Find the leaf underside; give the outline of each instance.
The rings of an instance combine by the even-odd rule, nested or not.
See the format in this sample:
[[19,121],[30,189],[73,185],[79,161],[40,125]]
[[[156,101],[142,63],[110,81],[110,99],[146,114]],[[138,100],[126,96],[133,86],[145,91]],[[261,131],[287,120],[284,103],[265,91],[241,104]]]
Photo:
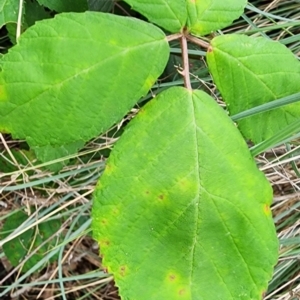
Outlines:
[[269,184],[262,173],[258,170],[241,135],[232,122],[210,96],[200,91],[189,91],[183,88],[171,88],[161,94],[141,109],[138,115],[129,125],[115,147],[95,191],[93,211],[93,236],[99,242],[104,264],[113,273],[123,299],[139,300],[162,299],[235,299],[260,299],[270,277],[277,258],[278,244],[269,206],[272,198],[272,192]]
[[[222,95],[222,96],[228,107],[230,114],[233,115],[245,110],[295,93],[300,92],[300,64],[296,57],[283,45],[278,42],[273,41],[262,38],[255,38],[235,34],[219,36],[213,39],[207,55],[208,66],[216,84]],[[239,128],[246,138],[258,143],[273,136],[283,128],[300,118],[300,103],[295,103],[249,117],[242,120],[238,121]]]
[[1,60],[0,120],[0,130],[12,133],[15,138],[25,138],[32,148],[38,148],[39,158],[60,156],[64,152],[73,153],[88,140],[105,131],[124,116],[142,96],[146,94],[158,77],[163,71],[169,56],[169,47],[164,34],[161,30],[150,24],[136,19],[95,12],[67,13],[57,15],[54,19],[41,21],[27,30],[21,37],[18,44],[11,49]]

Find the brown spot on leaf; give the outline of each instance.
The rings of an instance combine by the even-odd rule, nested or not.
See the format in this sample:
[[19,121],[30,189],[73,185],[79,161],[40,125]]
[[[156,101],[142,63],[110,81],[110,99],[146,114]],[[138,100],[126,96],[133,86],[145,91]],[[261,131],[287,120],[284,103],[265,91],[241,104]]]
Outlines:
[[175,274],[173,274],[169,275],[169,277],[170,281],[174,281],[176,278]]
[[270,210],[270,206],[266,204],[264,206],[264,212],[267,216],[270,215],[271,211]]
[[183,296],[186,292],[186,290],[184,289],[180,289],[182,290],[179,290],[178,294],[181,296]]
[[110,245],[110,241],[108,240],[104,240],[100,242],[100,247],[103,246],[109,246]]
[[120,267],[120,275],[123,276],[125,275],[127,269],[126,266],[125,267],[124,265]]
[[161,194],[157,197],[161,200],[165,200],[164,199],[165,196],[163,194]]
[[213,50],[212,46],[209,46],[207,52],[209,53],[213,51]]

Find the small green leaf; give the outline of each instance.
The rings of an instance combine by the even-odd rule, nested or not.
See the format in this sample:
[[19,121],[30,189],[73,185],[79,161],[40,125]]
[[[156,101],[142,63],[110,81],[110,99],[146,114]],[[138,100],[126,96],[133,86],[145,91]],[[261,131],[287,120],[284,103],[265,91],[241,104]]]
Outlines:
[[188,18],[188,28],[191,33],[197,35],[205,35],[217,30],[225,27],[231,24],[233,21],[241,16],[247,3],[247,0],[205,0],[199,1],[191,0],[187,0]]
[[[0,94],[0,127],[3,131],[12,133],[15,138],[25,138],[32,148],[38,148],[38,158],[49,157],[58,157],[66,148],[72,154],[85,142],[100,133],[105,131],[124,116],[142,96],[146,94],[158,77],[163,71],[169,57],[169,45],[163,32],[155,26],[136,19],[95,12],[58,14],[54,19],[38,22],[27,30],[21,37],[18,44],[11,49],[1,60],[2,71],[1,76],[2,84]],[[48,152],[52,146],[53,153]]]
[[[239,35],[223,35],[213,39],[207,54],[207,59],[210,71],[219,90],[228,107],[230,114],[234,115],[248,109],[295,93],[300,92],[300,64],[296,57],[283,45],[278,42],[273,41],[263,38],[256,38]],[[238,121],[239,128],[243,134],[247,139],[251,139],[254,143],[258,143],[273,136],[283,128],[300,118],[300,103],[291,104],[259,114]]]
[[[59,146],[50,145],[42,146],[36,146],[32,147],[32,149],[35,153],[39,160],[43,162],[48,162],[58,160],[67,156],[71,153],[76,153],[78,149],[82,148],[84,145],[84,141],[77,141]],[[48,165],[46,169],[56,172],[66,165],[69,161],[68,159],[64,159],[64,160]],[[30,141],[28,138],[28,142],[30,143]]]
[[[27,167],[29,164],[34,165],[36,162],[35,156],[33,152],[33,151],[22,150],[10,149],[10,152],[13,156],[17,163],[17,166],[12,160],[12,159],[8,153],[2,153],[0,157],[0,169],[2,173],[8,173],[20,170],[20,166]],[[30,174],[33,172],[31,171],[27,172],[26,173],[26,174]]]
[[0,28],[7,23],[13,22],[17,22],[18,17],[19,1],[20,0],[0,0]]
[[48,8],[57,12],[83,12],[87,10],[88,8],[87,0],[37,0],[38,3]]
[[36,21],[46,19],[51,18],[51,13],[44,7],[40,5],[36,2],[30,1],[26,1],[25,4],[25,20],[27,27],[32,26]]
[[[52,220],[41,224],[37,227],[26,230],[25,232],[13,239],[9,241],[3,245],[3,250],[7,258],[13,266],[17,266],[21,263],[23,259],[37,248],[42,243],[52,236],[56,234],[60,227],[60,220]],[[28,216],[22,211],[18,211],[7,218],[2,229],[3,234],[1,236],[2,239],[6,237],[27,220]],[[25,262],[22,268],[22,271],[25,272],[29,270],[38,262],[44,257],[46,253],[54,247],[58,241],[56,237],[49,242],[45,244],[34,254]],[[57,256],[53,256],[50,261],[51,262],[58,258]]]
[[[270,209],[272,190],[264,175],[257,168],[241,135],[233,123],[211,97],[201,91],[189,91],[183,88],[171,88],[161,94],[141,109],[136,118],[132,120],[113,150],[107,164],[105,171],[96,188],[94,198],[92,227],[95,240],[99,241],[103,262],[114,275],[117,284],[124,299],[155,300],[159,299],[186,300],[208,299],[245,300],[253,299],[260,300],[270,278],[278,253],[278,243]],[[144,286],[141,282],[148,282]]]
[[148,20],[173,33],[179,32],[185,26],[187,18],[186,1],[184,0],[171,0],[173,1],[165,0],[124,0],[129,4],[133,7],[132,8],[148,18]]

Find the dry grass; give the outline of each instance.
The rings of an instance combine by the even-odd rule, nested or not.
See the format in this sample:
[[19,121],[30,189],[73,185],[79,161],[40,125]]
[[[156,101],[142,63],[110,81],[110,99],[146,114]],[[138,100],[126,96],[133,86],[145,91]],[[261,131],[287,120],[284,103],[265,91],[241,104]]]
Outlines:
[[[115,140],[105,137],[97,140],[106,141],[98,144],[96,139],[88,144],[82,153],[88,153],[91,159],[84,163],[78,155],[76,164],[66,167],[59,173],[68,175],[56,179],[55,174],[36,166],[32,169],[30,160],[27,165],[15,165],[17,171],[7,174],[1,174],[1,187],[16,188],[12,191],[2,191],[0,201],[1,206],[0,215],[1,224],[14,210],[23,208],[35,221],[30,225],[34,227],[44,219],[48,219],[53,215],[66,215],[60,228],[66,237],[78,214],[82,214],[88,222],[90,209],[91,195],[96,184],[97,179],[103,168],[104,158],[95,154],[105,148],[109,148]],[[28,275],[10,291],[11,299],[18,299],[61,299],[62,285],[65,299],[119,299],[112,277],[102,271],[101,261],[98,255],[98,245],[90,238],[88,226],[70,237],[57,246],[62,249],[61,257],[41,270]],[[280,259],[274,275],[274,284],[271,283],[272,290],[264,299],[294,300],[300,289],[299,261],[300,247],[300,242],[289,243],[292,239],[299,238],[300,228],[300,180],[293,169],[291,162],[280,162],[282,158],[286,161],[289,151],[284,147],[278,147],[259,156],[257,162],[260,168],[266,175],[274,190],[274,202],[272,208],[275,222],[278,229],[278,236],[281,242]],[[0,284],[4,287],[9,286],[18,281],[21,276],[22,263],[14,269],[2,253],[0,260],[2,267]],[[2,156],[4,154],[8,145],[13,145],[18,148],[18,142],[12,141],[8,136],[4,146],[2,141]],[[42,217],[35,219],[37,213],[47,208],[51,208],[47,214]],[[82,175],[72,171],[86,168]],[[287,270],[285,276],[281,275],[282,268]],[[60,201],[66,194],[71,197]],[[293,161],[297,162],[299,157],[295,156]],[[70,280],[62,283],[61,278]],[[45,181],[41,185],[39,180]],[[21,187],[26,183],[28,187]],[[296,147],[292,146],[290,151]],[[11,158],[11,162],[16,159]],[[32,173],[28,174],[31,169]]]

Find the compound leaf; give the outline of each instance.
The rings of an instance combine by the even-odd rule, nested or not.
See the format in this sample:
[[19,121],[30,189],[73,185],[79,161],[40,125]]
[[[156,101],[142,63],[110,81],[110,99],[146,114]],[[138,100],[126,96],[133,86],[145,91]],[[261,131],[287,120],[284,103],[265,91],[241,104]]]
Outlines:
[[272,274],[272,269],[277,260],[278,244],[270,209],[272,194],[271,188],[265,177],[257,168],[240,133],[232,122],[211,97],[201,91],[189,91],[183,88],[171,88],[158,96],[144,107],[126,129],[112,152],[103,175],[96,188],[94,198],[92,227],[94,236],[99,242],[104,264],[113,273],[123,299],[155,300],[159,299],[186,300],[209,299],[260,299]]
[[[296,57],[283,45],[278,42],[273,41],[262,38],[256,38],[239,35],[225,35],[214,38],[211,43],[211,47],[207,54],[207,59],[210,71],[227,105],[229,110],[232,115],[251,108],[295,93],[300,92],[300,65]],[[239,128],[245,137],[252,140],[255,144],[273,136],[283,128],[300,118],[300,103],[295,103],[249,117],[238,121]]]
[[198,35],[205,35],[217,30],[225,27],[229,25],[236,19],[241,16],[247,3],[247,0],[226,0],[222,1],[218,0],[203,0],[201,1],[187,0],[188,20],[187,24],[189,31],[193,34]]
[[186,0],[171,0],[173,1],[165,0],[126,0],[124,1],[131,5],[133,9],[139,12],[148,18],[148,20],[173,33],[179,32],[185,25],[187,19]]
[[58,14],[54,19],[38,22],[27,30],[21,37],[18,44],[11,49],[1,60],[2,71],[1,76],[2,83],[0,97],[0,129],[5,132],[11,132],[15,138],[25,138],[31,147],[38,149],[38,159],[59,157],[63,153],[73,153],[89,139],[107,130],[110,126],[119,121],[150,88],[163,71],[169,57],[169,46],[164,34],[161,30],[150,24],[136,19],[95,12]]

